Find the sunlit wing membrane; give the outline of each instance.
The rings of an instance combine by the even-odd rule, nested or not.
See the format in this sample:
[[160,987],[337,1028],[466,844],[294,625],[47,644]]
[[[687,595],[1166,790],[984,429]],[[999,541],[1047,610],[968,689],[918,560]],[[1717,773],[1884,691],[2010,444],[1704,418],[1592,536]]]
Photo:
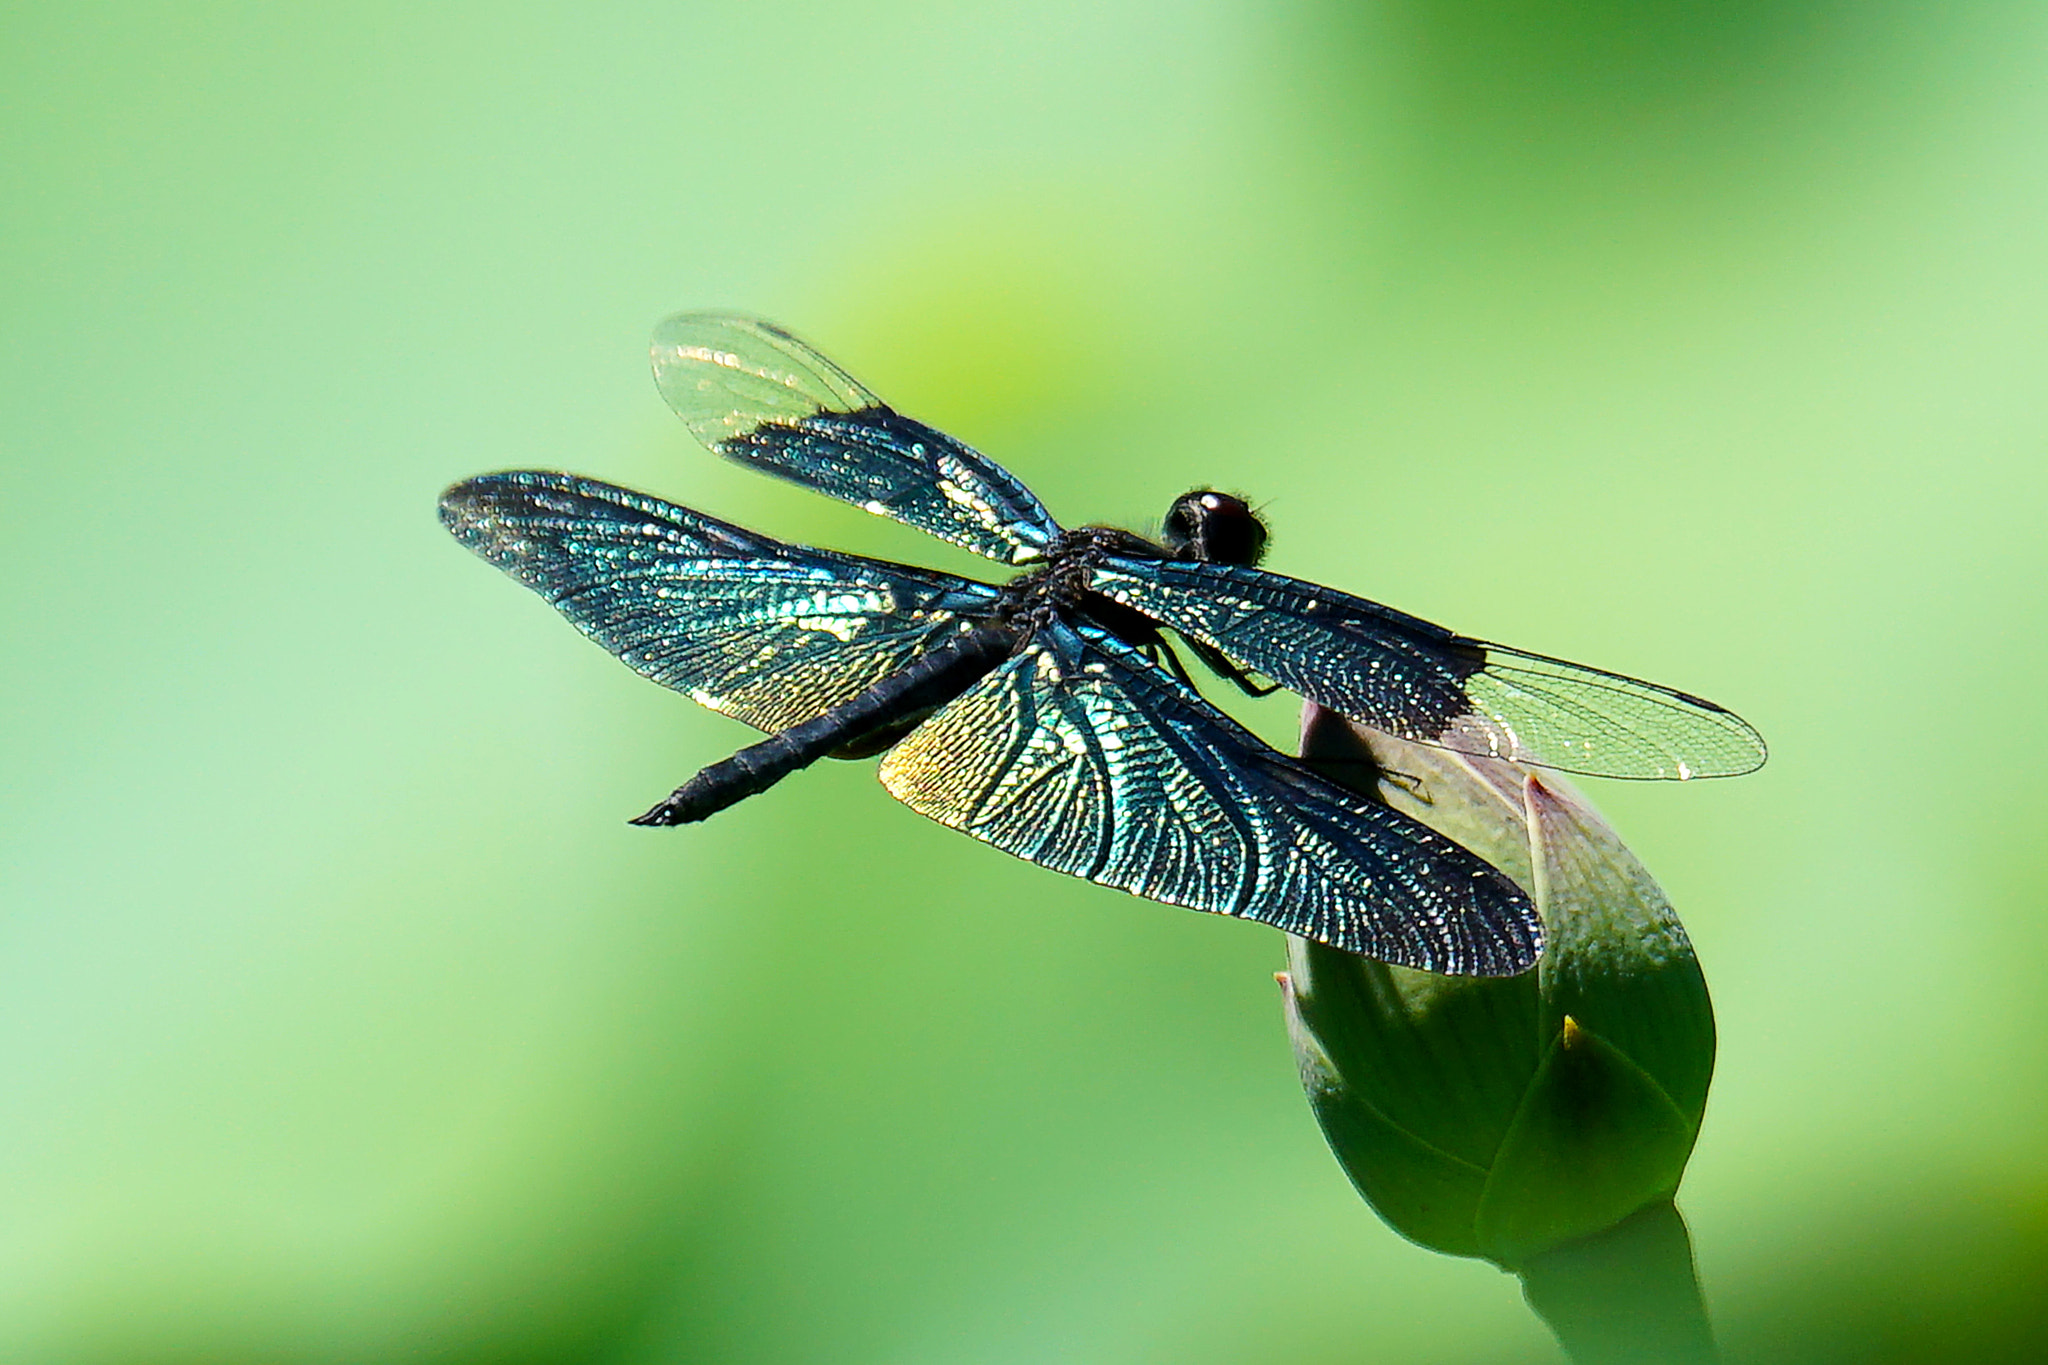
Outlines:
[[1458,751],[1500,757],[1587,775],[1675,779],[1742,775],[1760,769],[1768,754],[1760,734],[1739,716],[1709,701],[1652,683],[1491,643],[1480,643],[1488,662],[1466,685],[1473,712],[1456,720],[1439,742]]
[[951,576],[778,542],[644,495],[564,473],[517,472],[484,476],[455,486],[441,500],[442,521],[465,545],[548,600],[577,627],[641,674],[764,731],[780,731],[848,700],[969,626],[960,616],[985,614],[997,590]]
[[1741,718],[1712,703],[1659,685],[1464,637],[1369,601],[1257,569],[1170,561],[1131,561],[1096,571],[1094,588],[1226,654],[1237,663],[1374,729],[1470,754],[1509,759],[1586,775],[1671,779],[1739,775],[1761,767],[1766,751],[1760,736]]
[[655,381],[666,401],[705,445],[728,458],[905,523],[997,561],[1017,565],[1041,558],[1060,530],[1035,495],[994,462],[938,431],[896,413],[858,382],[797,338],[764,321],[726,315],[693,313],[673,316],[658,326],[651,349]]
[[889,752],[879,774],[889,791],[913,809],[1031,862],[1166,903],[1255,920],[1375,959],[1441,972],[1503,976],[1527,969],[1541,950],[1542,926],[1526,897],[1504,876],[1468,851],[1407,817],[1338,788],[1271,749],[1145,661],[1138,652],[1095,631],[1052,625],[1025,650],[926,721]]

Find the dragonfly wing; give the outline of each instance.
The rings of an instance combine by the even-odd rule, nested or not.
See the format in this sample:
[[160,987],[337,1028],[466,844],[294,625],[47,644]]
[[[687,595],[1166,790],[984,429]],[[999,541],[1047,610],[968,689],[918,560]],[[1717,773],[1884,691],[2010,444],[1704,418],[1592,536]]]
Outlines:
[[773,732],[820,715],[973,625],[999,595],[989,586],[915,568],[783,543],[629,490],[564,473],[518,472],[484,476],[454,486],[441,501],[442,520],[459,541],[548,600],[582,631],[641,674],[758,728]]
[[870,391],[799,339],[765,321],[721,314],[693,313],[670,317],[658,327],[651,347],[655,379],[664,399],[709,448],[733,460],[889,517],[1003,563],[1022,564],[1042,558],[1060,530],[1037,498],[1004,469],[958,441],[892,410]]
[[1093,587],[1290,689],[1384,733],[1464,752],[1598,776],[1677,779],[1745,774],[1761,766],[1767,753],[1758,733],[1738,716],[1713,703],[1660,685],[1463,636],[1367,600],[1253,568],[1179,561],[1123,561],[1095,572]]
[[1054,625],[1041,630],[1031,645],[926,721],[889,752],[879,774],[891,793],[921,813],[1037,864],[1166,903],[1255,920],[1378,960],[1454,974],[1505,975],[1528,969],[1541,949],[1542,927],[1527,897],[1507,878],[1467,850],[1402,814],[1344,790],[1273,750],[1120,642],[1092,629]]

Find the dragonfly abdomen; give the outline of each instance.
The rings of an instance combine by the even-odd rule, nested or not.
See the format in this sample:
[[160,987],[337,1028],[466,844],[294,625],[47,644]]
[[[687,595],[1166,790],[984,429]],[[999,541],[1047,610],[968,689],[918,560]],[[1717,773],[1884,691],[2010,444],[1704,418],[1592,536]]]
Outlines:
[[784,777],[836,751],[857,747],[866,738],[953,700],[1007,658],[1023,635],[1015,627],[986,623],[962,633],[850,699],[812,719],[793,726],[705,768],[661,802],[630,823],[645,826],[671,826],[700,821],[779,782]]

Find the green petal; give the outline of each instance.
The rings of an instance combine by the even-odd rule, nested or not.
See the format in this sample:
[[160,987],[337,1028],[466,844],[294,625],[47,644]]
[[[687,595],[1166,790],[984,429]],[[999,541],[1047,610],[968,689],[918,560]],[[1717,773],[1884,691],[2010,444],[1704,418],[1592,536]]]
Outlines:
[[1652,1077],[1609,1043],[1566,1018],[1498,1154],[1477,1211],[1476,1234],[1485,1256],[1512,1270],[1536,1254],[1609,1227],[1647,1204],[1668,1198],[1677,1189],[1698,1128]]
[[1696,1127],[1703,1112],[1716,1050],[1715,1026],[1705,981],[1685,932],[1660,888],[1618,837],[1577,793],[1552,775],[1531,775],[1528,782],[1531,840],[1536,849],[1537,885],[1533,887],[1552,937],[1542,969],[1546,1033],[1554,1033],[1567,1015],[1609,1042],[1649,1073]]
[[1369,961],[1303,940],[1290,941],[1290,972],[1282,978],[1287,1016],[1307,1096],[1333,1150],[1358,1190],[1382,1217],[1406,1237],[1450,1254],[1480,1255],[1473,1224],[1488,1170],[1536,1070],[1540,1054],[1533,1046],[1500,1047],[1501,1039],[1534,1040],[1538,1014],[1534,977],[1484,981],[1437,977]]

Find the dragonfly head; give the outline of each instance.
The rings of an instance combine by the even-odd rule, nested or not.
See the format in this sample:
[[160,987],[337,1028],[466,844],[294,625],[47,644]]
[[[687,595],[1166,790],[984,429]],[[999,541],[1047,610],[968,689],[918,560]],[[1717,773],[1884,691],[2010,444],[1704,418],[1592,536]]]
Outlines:
[[1176,498],[1162,524],[1162,539],[1172,558],[1249,567],[1258,564],[1266,549],[1267,532],[1259,516],[1240,498],[1213,490],[1195,490]]

